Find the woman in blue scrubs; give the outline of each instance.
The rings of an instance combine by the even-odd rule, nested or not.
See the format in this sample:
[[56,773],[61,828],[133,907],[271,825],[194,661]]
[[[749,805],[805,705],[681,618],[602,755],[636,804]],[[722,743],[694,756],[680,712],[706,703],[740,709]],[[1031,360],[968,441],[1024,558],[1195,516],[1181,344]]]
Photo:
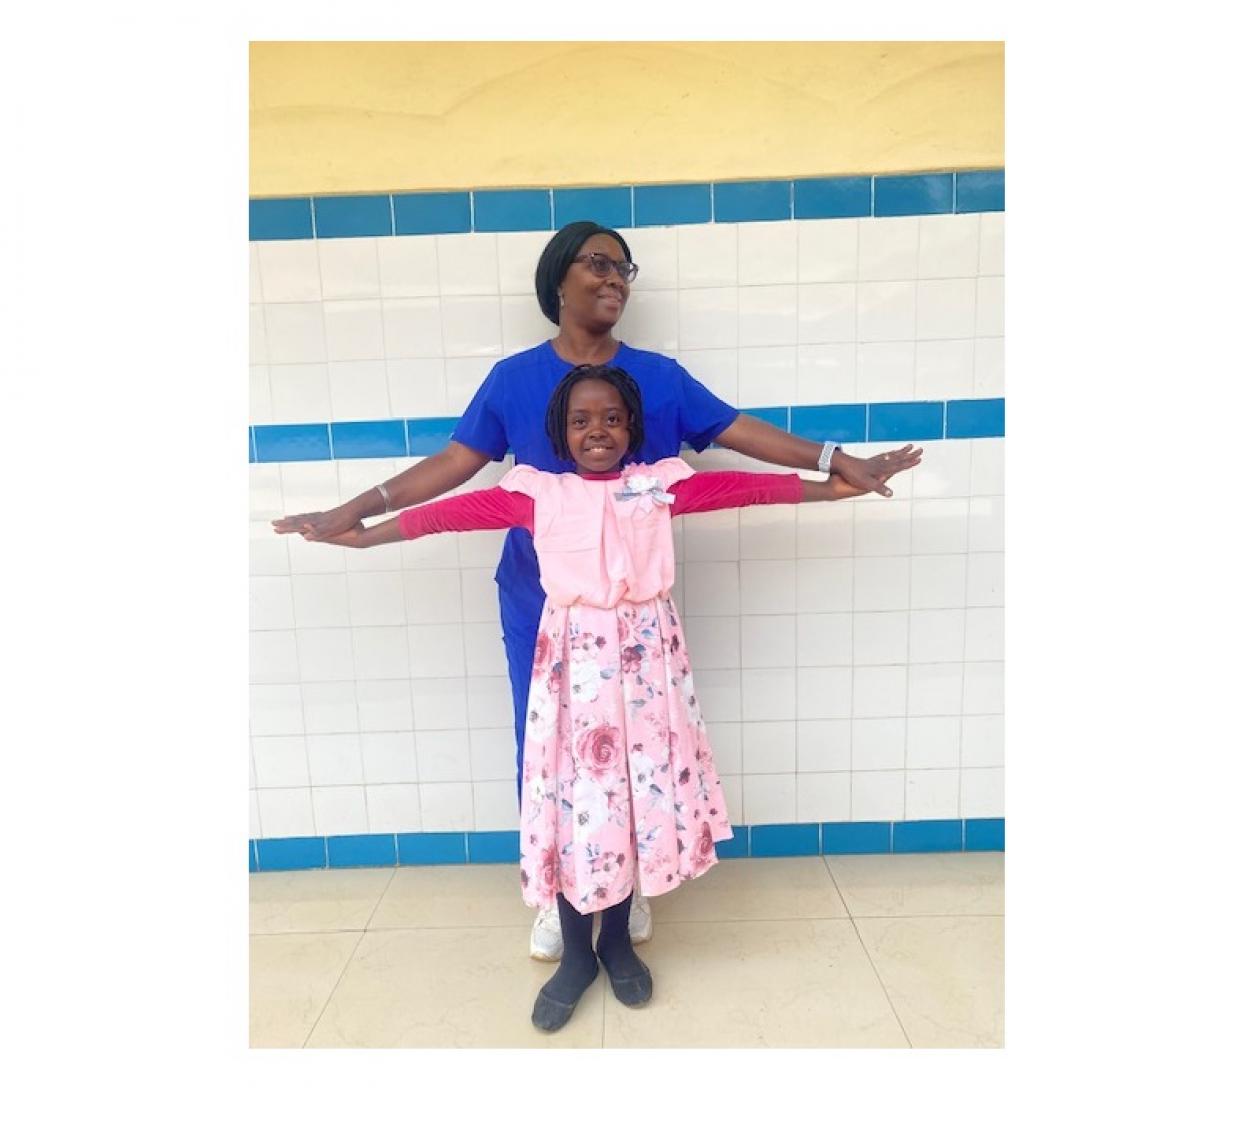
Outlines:
[[[470,402],[447,446],[399,475],[327,512],[287,516],[272,523],[277,531],[320,541],[348,530],[364,518],[426,502],[466,482],[491,460],[501,460],[510,449],[516,462],[555,472],[570,470],[553,452],[543,422],[551,391],[572,367],[583,364],[614,364],[633,375],[641,388],[648,440],[639,457],[645,463],[677,455],[684,441],[698,452],[714,442],[764,462],[792,468],[825,469],[858,488],[890,496],[886,478],[917,464],[920,453],[909,446],[864,460],[847,455],[834,443],[820,444],[786,433],[721,401],[669,357],[631,347],[613,337],[638,269],[621,234],[588,221],[576,221],[558,231],[543,250],[536,271],[536,293],[544,314],[560,328],[556,337],[497,363]],[[496,577],[514,706],[517,747],[517,784],[519,800],[525,712],[536,635],[544,599],[531,538],[523,529],[508,531]],[[558,926],[552,938],[547,922],[539,920],[531,953],[543,959],[559,958]],[[650,936],[650,920],[643,902],[630,921],[636,942]]]

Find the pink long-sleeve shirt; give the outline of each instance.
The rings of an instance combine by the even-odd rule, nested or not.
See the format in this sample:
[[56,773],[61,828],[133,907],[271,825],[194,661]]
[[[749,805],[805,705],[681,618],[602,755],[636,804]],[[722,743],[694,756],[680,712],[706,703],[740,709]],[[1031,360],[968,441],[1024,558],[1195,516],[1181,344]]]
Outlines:
[[[555,604],[580,603],[609,608],[622,600],[643,601],[669,591],[674,579],[673,543],[668,520],[673,516],[760,504],[793,504],[802,501],[802,480],[795,474],[757,474],[729,471],[696,473],[680,459],[674,458],[601,476],[556,475],[520,465],[507,473],[497,486],[405,510],[399,516],[401,533],[409,539],[433,533],[522,527],[532,533],[539,560],[541,586]],[[674,497],[668,504],[647,494],[617,498],[649,478]]]

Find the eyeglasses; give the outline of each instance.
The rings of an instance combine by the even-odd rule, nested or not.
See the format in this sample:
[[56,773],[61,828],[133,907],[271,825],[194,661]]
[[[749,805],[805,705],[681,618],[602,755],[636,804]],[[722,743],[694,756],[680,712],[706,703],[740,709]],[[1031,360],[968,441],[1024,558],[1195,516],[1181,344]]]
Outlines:
[[574,262],[586,261],[596,277],[607,278],[614,269],[626,283],[633,282],[640,268],[635,264],[628,261],[614,261],[604,254],[596,252],[591,252],[576,257]]

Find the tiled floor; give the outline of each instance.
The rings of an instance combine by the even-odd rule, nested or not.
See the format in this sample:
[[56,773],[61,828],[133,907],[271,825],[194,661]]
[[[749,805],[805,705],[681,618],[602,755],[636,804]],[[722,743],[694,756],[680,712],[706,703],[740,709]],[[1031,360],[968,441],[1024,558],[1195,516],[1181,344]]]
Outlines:
[[631,1011],[617,1003],[602,972],[565,1028],[549,1037],[533,1029],[529,1017],[535,993],[555,968],[526,957],[532,913],[521,901],[515,865],[428,867],[251,874],[251,1045],[257,1047],[995,1047],[1003,1045],[1003,854],[976,853],[747,859],[725,861],[702,878],[652,902],[656,934],[637,950],[653,971],[655,995],[648,1007]]

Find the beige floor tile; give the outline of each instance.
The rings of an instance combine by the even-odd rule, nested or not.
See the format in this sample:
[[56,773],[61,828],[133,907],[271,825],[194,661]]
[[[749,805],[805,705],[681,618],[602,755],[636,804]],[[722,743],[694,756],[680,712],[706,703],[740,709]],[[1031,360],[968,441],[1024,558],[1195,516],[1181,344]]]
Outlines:
[[824,856],[826,865],[834,877],[848,910],[853,917],[994,914],[1004,914],[1004,853],[998,852]]
[[663,896],[650,899],[654,921],[712,921],[809,919],[847,917],[847,912],[825,865],[819,856],[804,857],[724,860],[700,877]]
[[1002,1047],[1004,1039],[1004,920],[999,917],[912,917],[856,919],[855,923],[913,1047]]
[[255,936],[250,938],[250,1047],[301,1047],[324,1007],[362,934],[357,932]]
[[464,865],[407,867],[399,869],[371,919],[368,929],[445,927],[518,926],[531,924],[536,913],[522,901],[518,866],[508,865]]
[[560,1031],[548,1036],[534,1029],[529,1019],[537,992],[556,967],[530,960],[527,955],[528,928],[491,927],[466,929],[444,928],[372,931],[367,933],[308,1041],[311,1047],[600,1047],[603,1032],[604,1000],[599,981],[588,990],[571,1021]]
[[653,971],[654,999],[643,1009],[629,1009],[616,1002],[604,979],[606,1047],[905,1047],[906,1039],[849,919],[785,922],[658,923],[652,940],[636,949]]
[[254,934],[297,932],[305,933],[344,930],[360,931],[364,929],[377,903],[396,872],[395,868],[373,868],[260,873],[250,874],[250,932]]

